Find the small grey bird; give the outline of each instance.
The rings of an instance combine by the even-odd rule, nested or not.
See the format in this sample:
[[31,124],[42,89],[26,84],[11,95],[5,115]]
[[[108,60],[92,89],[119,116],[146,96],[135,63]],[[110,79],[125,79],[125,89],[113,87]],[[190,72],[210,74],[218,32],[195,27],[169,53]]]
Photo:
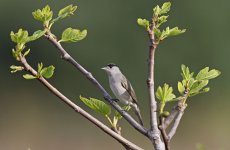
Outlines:
[[109,81],[110,87],[115,96],[121,103],[125,105],[129,105],[133,107],[134,109],[134,111],[138,118],[141,125],[143,125],[142,117],[140,111],[137,101],[136,95],[130,83],[122,73],[119,68],[116,64],[111,63],[104,67],[100,69],[102,69],[106,72],[109,78]]

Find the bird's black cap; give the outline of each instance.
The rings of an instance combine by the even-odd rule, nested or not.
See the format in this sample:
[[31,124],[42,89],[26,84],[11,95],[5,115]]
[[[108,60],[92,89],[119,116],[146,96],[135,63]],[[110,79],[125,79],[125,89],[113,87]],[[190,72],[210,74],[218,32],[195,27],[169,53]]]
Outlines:
[[117,66],[117,65],[113,63],[109,63],[107,66],[111,68],[115,66]]

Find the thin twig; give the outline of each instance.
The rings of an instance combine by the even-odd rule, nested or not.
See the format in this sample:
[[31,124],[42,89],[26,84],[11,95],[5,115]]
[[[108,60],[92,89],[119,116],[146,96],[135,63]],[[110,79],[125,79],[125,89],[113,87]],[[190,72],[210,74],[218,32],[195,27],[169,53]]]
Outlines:
[[169,141],[168,135],[167,135],[165,126],[164,125],[164,119],[166,119],[162,116],[159,117],[160,123],[160,124],[159,128],[161,132],[165,145],[165,149],[168,150],[170,150]]
[[165,129],[171,124],[171,123],[177,115],[178,113],[178,106],[180,102],[178,102],[173,108],[171,111],[169,116],[167,116],[164,120],[164,124],[163,122]]
[[[149,92],[150,106],[150,114],[151,118],[150,119],[150,123],[151,131],[155,133],[158,129],[157,124],[157,112],[156,114],[157,108],[157,104],[155,99],[154,90],[154,65],[155,55],[155,51],[157,47],[157,43],[156,45],[155,40],[154,34],[152,30],[152,29],[148,31],[150,42],[149,50],[148,67],[148,76],[147,83]],[[152,28],[154,28],[154,20],[152,23]]]
[[112,98],[100,83],[95,79],[93,75],[89,72],[82,66],[72,57],[71,57],[58,41],[53,37],[51,32],[49,30],[45,35],[45,36],[59,51],[60,52],[63,59],[70,63],[84,75],[90,82],[94,84],[97,89],[102,93],[105,100],[109,103],[125,118],[135,129],[141,133],[146,136],[149,136],[147,130],[142,126],[135,120],[114,101],[113,100]]
[[[124,146],[125,146],[126,149],[135,150],[143,150],[143,149],[137,146],[120,135],[116,133],[109,128],[101,122],[85,111],[77,105],[74,103],[59,91],[54,87],[45,79],[42,77],[38,77],[40,78],[37,78],[41,83],[49,89],[52,93],[58,97],[66,104],[91,122],[102,130],[109,135],[115,139]],[[27,62],[25,58],[21,56],[20,59],[21,62],[24,66],[25,70],[32,74],[32,75],[37,76],[37,71],[34,70]]]
[[179,100],[175,110],[178,112],[174,114],[176,114],[176,116],[174,118],[174,122],[169,132],[168,136],[169,142],[175,134],[178,127],[181,119],[187,106],[187,104],[185,103],[189,95],[189,90],[186,88],[184,92],[184,95],[180,98],[180,102]]
[[164,145],[160,137],[160,132],[158,128],[157,113],[157,103],[155,99],[154,80],[154,67],[155,55],[155,51],[157,47],[157,43],[155,40],[153,29],[154,29],[155,25],[154,19],[152,19],[151,26],[148,32],[150,43],[149,49],[148,68],[148,74],[147,83],[149,96],[150,104],[150,134],[152,134],[153,139],[151,139],[155,149],[157,150],[161,150],[164,149]]
[[181,119],[184,113],[185,108],[186,110],[187,104],[181,103],[179,104],[182,104],[178,107],[179,109],[178,110],[178,114],[176,116],[173,124],[171,129],[170,130],[169,135],[168,133],[169,142],[175,134],[178,127]]

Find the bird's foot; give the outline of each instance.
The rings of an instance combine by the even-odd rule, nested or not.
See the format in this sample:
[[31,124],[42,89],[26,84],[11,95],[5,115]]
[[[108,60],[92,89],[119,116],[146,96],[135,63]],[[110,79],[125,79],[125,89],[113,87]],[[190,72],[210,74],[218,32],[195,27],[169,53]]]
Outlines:
[[111,100],[114,100],[112,101],[118,102],[120,100],[115,98]]

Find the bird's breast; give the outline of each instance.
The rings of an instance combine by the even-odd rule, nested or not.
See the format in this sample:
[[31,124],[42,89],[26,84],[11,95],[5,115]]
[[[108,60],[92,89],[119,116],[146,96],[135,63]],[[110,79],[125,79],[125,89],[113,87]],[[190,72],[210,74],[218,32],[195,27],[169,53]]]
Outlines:
[[112,91],[116,97],[118,99],[119,99],[120,102],[126,105],[129,104],[129,103],[132,99],[128,92],[126,90],[121,84],[122,83],[112,83],[114,84],[110,84],[110,87]]

